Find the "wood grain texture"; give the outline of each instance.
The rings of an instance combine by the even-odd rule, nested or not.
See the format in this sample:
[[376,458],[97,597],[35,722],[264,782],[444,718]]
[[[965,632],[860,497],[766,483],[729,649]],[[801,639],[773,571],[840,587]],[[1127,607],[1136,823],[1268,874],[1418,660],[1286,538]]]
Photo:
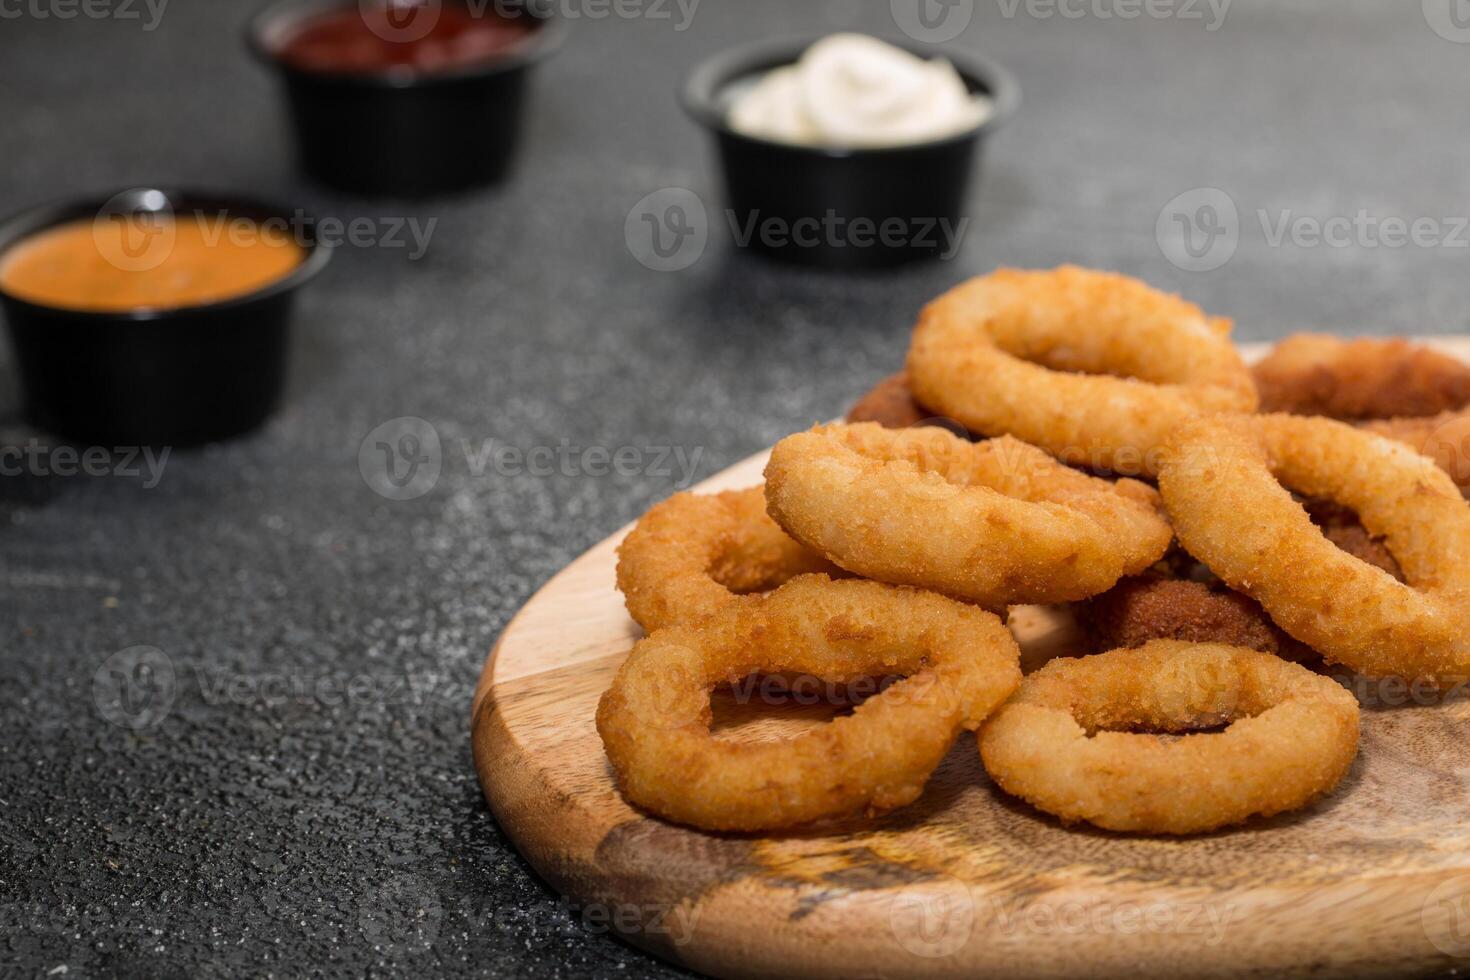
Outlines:
[[[1463,699],[1450,706],[1365,709],[1361,756],[1336,794],[1304,811],[1189,840],[1142,838],[1068,827],[997,790],[982,770],[973,736],[962,736],[917,803],[881,818],[846,820],[775,836],[705,834],[648,818],[621,800],[594,726],[595,704],[640,631],[628,618],[612,581],[618,534],[584,554],[549,582],[506,628],[488,662],[473,704],[473,746],[478,773],[494,815],[534,868],[592,924],[613,928],[636,944],[699,972],[732,977],[1409,976],[1470,969],[1470,708]],[[824,721],[826,709],[742,705],[716,694],[716,729],[756,739]],[[1029,668],[1076,647],[1070,617],[1056,610],[1024,608],[1012,616]],[[699,488],[706,491],[759,483],[764,453],[726,471]],[[1470,337],[1442,344],[1470,358]]]

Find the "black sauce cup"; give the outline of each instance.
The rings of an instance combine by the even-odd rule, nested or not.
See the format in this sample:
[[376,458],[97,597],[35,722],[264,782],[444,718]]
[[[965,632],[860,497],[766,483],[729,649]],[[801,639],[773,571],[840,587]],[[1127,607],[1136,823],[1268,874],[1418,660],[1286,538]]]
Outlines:
[[[79,311],[38,304],[0,288],[0,300],[17,364],[27,418],[32,424],[76,444],[110,447],[189,447],[241,435],[259,427],[277,406],[284,384],[290,318],[296,292],[319,273],[331,257],[329,248],[297,239],[305,253],[300,263],[282,278],[243,296],[203,305],[122,312]],[[97,219],[99,215],[163,212],[185,221],[190,213],[222,221],[238,218],[310,226],[299,212],[226,194],[148,188],[128,191],[110,198],[42,206],[0,224],[0,254],[36,232],[77,219]]]
[[528,76],[532,68],[561,45],[566,21],[543,13],[529,0],[518,6],[518,15],[533,19],[537,25],[525,43],[482,64],[424,73],[369,73],[311,70],[283,61],[280,50],[295,31],[313,16],[345,8],[357,9],[357,0],[281,0],[260,12],[247,27],[247,44],[259,60],[276,71],[282,83],[301,169],[323,184],[362,196],[422,197],[451,193],[501,181],[508,175],[518,147]]
[[768,71],[795,63],[819,37],[758,42],[721,53],[700,64],[686,81],[682,101],[687,112],[714,136],[737,244],[789,262],[832,268],[881,268],[945,254],[959,245],[968,190],[984,140],[1017,110],[1020,88],[1010,73],[992,61],[963,52],[932,49],[906,41],[888,41],[923,58],[944,57],[952,63],[971,92],[991,98],[992,116],[973,129],[948,137],[916,144],[876,148],[834,148],[794,145],[746,135],[733,130],[727,122],[734,91]]

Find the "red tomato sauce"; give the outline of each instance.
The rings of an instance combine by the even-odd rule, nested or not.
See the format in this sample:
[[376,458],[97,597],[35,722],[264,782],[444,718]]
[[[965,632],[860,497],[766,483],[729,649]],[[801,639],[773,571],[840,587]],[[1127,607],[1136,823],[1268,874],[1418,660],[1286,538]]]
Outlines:
[[287,64],[306,71],[368,75],[390,73],[431,74],[495,62],[522,47],[540,27],[540,20],[521,9],[502,11],[493,0],[458,2],[451,0],[395,0],[381,7],[361,8],[356,4],[308,17],[286,37],[277,54]]

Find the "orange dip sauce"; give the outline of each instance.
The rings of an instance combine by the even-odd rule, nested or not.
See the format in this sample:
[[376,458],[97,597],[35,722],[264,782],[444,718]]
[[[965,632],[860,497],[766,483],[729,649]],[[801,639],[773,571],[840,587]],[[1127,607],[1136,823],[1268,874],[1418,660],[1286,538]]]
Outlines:
[[34,233],[0,255],[0,289],[16,297],[44,306],[89,312],[119,312],[172,309],[218,302],[252,293],[286,276],[302,262],[305,253],[284,228],[263,227],[254,221],[226,215],[185,216],[181,219],[132,215],[73,221]]

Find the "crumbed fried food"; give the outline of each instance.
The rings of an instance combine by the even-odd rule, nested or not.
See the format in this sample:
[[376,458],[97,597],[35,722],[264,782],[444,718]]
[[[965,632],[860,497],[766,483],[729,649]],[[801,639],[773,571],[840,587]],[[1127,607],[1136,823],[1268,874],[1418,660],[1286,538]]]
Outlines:
[[1382,537],[1374,535],[1364,527],[1357,514],[1350,509],[1332,500],[1310,499],[1302,502],[1308,515],[1326,538],[1343,551],[1367,563],[1380,568],[1402,582],[1404,578],[1402,570]]
[[1355,423],[1371,432],[1408,444],[1448,473],[1464,493],[1470,493],[1470,365],[1430,347],[1398,338],[1345,340],[1327,335],[1299,334],[1282,341],[1252,369],[1265,411],[1324,417]]
[[874,422],[887,428],[902,429],[918,425],[932,418],[933,414],[920,405],[914,397],[906,373],[901,371],[882,380],[852,406],[846,417],[848,423]]
[[703,619],[726,605],[753,602],[756,593],[768,590],[801,573],[837,571],[833,566],[792,539],[767,515],[762,487],[709,495],[682,492],[654,506],[642,517],[618,548],[617,583],[632,618],[649,631]]
[[[1330,660],[1367,674],[1450,685],[1470,675],[1470,511],[1455,484],[1433,462],[1404,445],[1328,419],[1279,415],[1200,418],[1179,428],[1167,444],[1159,484],[1180,543],[1231,586],[1255,598],[1280,627]],[[1287,489],[1352,508],[1368,531],[1382,536],[1402,570],[1405,582],[1336,548],[1311,521]]]
[[1362,427],[1370,432],[1402,442],[1431,459],[1454,480],[1464,494],[1470,495],[1470,410],[1455,410],[1424,418],[1395,418],[1363,423]]
[[1079,606],[1076,614],[1094,652],[1123,648],[1135,648],[1159,639],[1201,643],[1218,643],[1260,651],[1295,660],[1307,659],[1308,651],[1278,628],[1254,600],[1230,589],[1195,580],[1148,575],[1125,579],[1111,590]]
[[1254,411],[1257,404],[1255,385],[1229,337],[1230,321],[1206,316],[1197,306],[1127,277],[1068,266],[1048,271],[1004,269],[956,287],[924,308],[906,360],[909,379],[918,402],[984,436],[1012,435],[1070,464],[1127,476],[1154,476],[1158,470],[1158,451],[1170,431],[1181,421],[1206,413]]
[[[661,817],[708,830],[747,831],[777,829],[859,811],[878,813],[914,802],[961,730],[974,730],[1020,683],[1019,648],[1010,632],[995,614],[921,590],[814,575],[794,579],[750,605],[728,606],[700,624],[657,631],[636,645],[598,705],[597,727],[627,800]],[[715,738],[711,733],[710,689],[753,674],[779,672],[839,681],[863,674],[903,677],[843,717],[787,740],[754,742]]]
[[[1125,579],[1112,589],[1076,607],[1075,613],[1093,651],[1137,647],[1157,638],[1223,644],[1253,649],[1301,662],[1317,659],[1313,651],[1281,630],[1254,599],[1233,590],[1176,544],[1160,562],[1143,574]],[[1324,536],[1340,549],[1403,580],[1403,573],[1382,539],[1371,534],[1350,509],[1328,500],[1304,500],[1303,507]]]
[[1261,410],[1354,421],[1433,416],[1470,405],[1470,365],[1430,347],[1398,338],[1365,338],[1349,340],[1327,335],[1297,334],[1282,341],[1251,370],[1261,397]]
[[1054,660],[1025,680],[1019,690],[983,727],[977,741],[986,770],[1002,789],[1067,822],[1084,821],[1112,831],[1171,834],[1199,833],[1298,808],[1331,791],[1347,772],[1358,750],[1360,709],[1354,696],[1330,679],[1267,654],[1235,647],[1156,641],[1144,647],[1077,659]]
[[767,508],[771,516],[799,542],[848,571],[881,581],[926,588],[995,609],[1014,603],[1048,603],[1080,600],[1107,590],[1123,576],[1140,572],[1164,555],[1172,536],[1153,489],[1135,481],[1108,482],[1068,468],[1035,447],[1007,437],[972,444],[940,428],[886,429],[873,423],[822,426],[784,439],[773,449],[766,471]]

